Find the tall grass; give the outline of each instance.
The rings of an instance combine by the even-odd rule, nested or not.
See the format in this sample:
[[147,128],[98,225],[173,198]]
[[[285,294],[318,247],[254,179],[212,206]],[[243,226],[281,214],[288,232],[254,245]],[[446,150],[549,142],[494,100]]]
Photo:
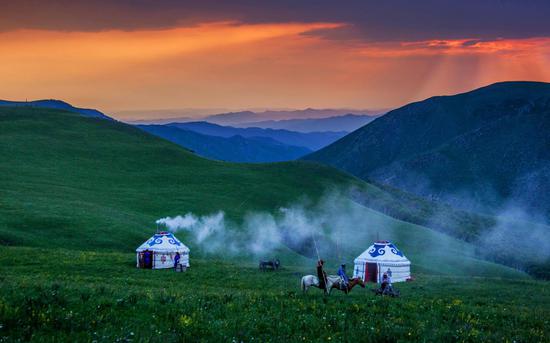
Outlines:
[[193,341],[262,341],[419,341],[543,341],[549,336],[550,297],[548,284],[540,281],[438,276],[417,274],[414,282],[394,285],[403,293],[401,298],[377,297],[367,289],[357,288],[348,295],[337,292],[326,298],[319,289],[311,289],[308,294],[302,294],[299,285],[300,276],[314,271],[314,267],[285,267],[279,272],[260,272],[255,265],[221,260],[192,260],[193,266],[185,273],[176,273],[170,270],[138,270],[133,265],[133,254],[109,253],[87,253],[42,249],[2,248],[0,260],[0,341],[29,340],[38,342],[58,340],[71,341],[133,341],[170,342]]

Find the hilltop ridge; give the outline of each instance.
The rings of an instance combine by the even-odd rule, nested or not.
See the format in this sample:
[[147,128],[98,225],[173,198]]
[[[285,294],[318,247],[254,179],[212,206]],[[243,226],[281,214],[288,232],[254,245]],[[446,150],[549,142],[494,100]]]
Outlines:
[[518,207],[550,217],[550,131],[550,83],[522,81],[498,83],[457,95],[432,97],[423,101],[412,103],[392,111],[332,144],[303,158],[321,162],[338,168],[366,180],[373,180],[423,196],[447,202],[455,206],[478,211],[490,211],[506,205],[511,201]]

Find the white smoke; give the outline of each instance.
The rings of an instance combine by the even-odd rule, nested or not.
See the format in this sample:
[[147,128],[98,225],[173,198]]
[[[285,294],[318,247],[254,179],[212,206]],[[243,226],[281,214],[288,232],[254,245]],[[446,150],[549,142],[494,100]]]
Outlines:
[[[221,211],[202,216],[192,213],[159,219],[157,223],[174,232],[182,231],[186,233],[185,241],[197,248],[199,254],[214,254],[218,256],[274,258],[282,252],[289,249],[311,258],[322,258],[329,261],[349,262],[368,247],[373,241],[380,239],[389,240],[406,248],[405,254],[416,259],[417,263],[427,266],[431,265],[430,259],[438,258],[451,266],[459,264],[463,265],[474,262],[473,258],[465,259],[458,256],[474,256],[474,246],[465,248],[449,237],[439,234],[423,234],[424,228],[404,227],[404,223],[355,203],[342,193],[332,192],[324,196],[316,203],[304,201],[281,208],[273,212],[248,212],[242,218],[230,219]],[[527,221],[533,217],[509,208],[501,213],[494,225],[480,232],[474,244],[479,248],[482,256],[500,263],[511,265],[507,256],[511,254],[521,261],[526,259],[544,261],[549,258],[550,244],[547,227]],[[446,218],[437,218],[435,222],[440,223],[445,220],[454,221],[454,217]],[[513,265],[521,270],[522,264]],[[437,215],[445,216],[445,212]]]
[[[365,235],[381,227],[367,209],[350,201],[349,198],[337,193],[332,193],[323,197],[318,203],[313,205],[306,201],[282,208],[274,213],[264,212],[247,212],[239,223],[227,219],[225,213],[220,211],[204,216],[199,216],[192,213],[159,219],[157,223],[166,226],[168,230],[175,232],[184,231],[189,234],[187,238],[200,248],[200,252],[240,255],[249,255],[269,257],[278,250],[286,247],[313,257],[320,254],[324,256],[328,254],[336,255],[340,253],[339,248],[346,242],[353,241],[372,242],[373,234],[367,240]],[[355,253],[359,253],[367,247],[362,245]],[[392,232],[391,228],[384,232]]]
[[157,220],[156,224],[164,225],[171,230],[187,229],[193,227],[198,221],[197,217],[190,213],[182,217],[183,216],[179,216],[179,215],[173,218],[171,217],[162,218]]
[[222,249],[227,252],[233,253],[237,250],[235,238],[229,236],[231,233],[226,222],[224,212],[219,211],[211,215],[201,216],[197,216],[192,213],[188,213],[183,216],[179,215],[175,217],[168,217],[159,219],[155,222],[161,225],[165,225],[170,231],[175,232],[183,230],[191,233],[195,244],[201,245],[203,251],[209,253],[220,251]]

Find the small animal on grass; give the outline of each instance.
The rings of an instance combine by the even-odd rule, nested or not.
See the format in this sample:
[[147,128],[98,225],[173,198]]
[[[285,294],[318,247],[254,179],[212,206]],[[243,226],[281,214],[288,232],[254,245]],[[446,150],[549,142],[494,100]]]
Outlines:
[[387,295],[393,297],[399,297],[400,295],[400,291],[396,289],[393,289],[393,287],[388,287],[384,289],[380,288],[372,289],[370,290],[376,294],[374,295]]
[[279,259],[272,259],[274,260],[260,261],[259,264],[259,269],[264,271],[271,267],[272,270],[276,270],[279,269],[281,265]]
[[[326,280],[327,292],[330,295],[332,289],[336,289],[348,293],[357,285],[360,285],[363,289],[365,286],[363,280],[360,278],[354,278],[349,280],[347,288],[344,283],[340,276],[336,275],[328,275]],[[303,293],[307,292],[310,287],[315,287],[320,288],[319,278],[314,275],[304,275],[301,280],[301,286]]]

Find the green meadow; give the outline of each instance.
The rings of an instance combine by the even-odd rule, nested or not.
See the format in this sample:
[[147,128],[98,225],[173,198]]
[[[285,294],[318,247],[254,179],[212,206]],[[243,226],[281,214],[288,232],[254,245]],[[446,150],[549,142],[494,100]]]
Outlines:
[[550,296],[547,282],[519,279],[469,277],[465,275],[450,276],[415,273],[416,281],[395,285],[403,295],[399,298],[379,297],[368,290],[374,287],[371,283],[365,289],[355,288],[349,295],[336,291],[328,298],[315,288],[303,295],[299,286],[300,275],[313,272],[313,267],[285,267],[277,272],[259,272],[255,264],[230,262],[219,259],[192,259],[190,269],[184,273],[176,273],[171,270],[139,270],[134,267],[134,254],[5,247],[0,250],[0,280],[2,287],[0,298],[0,341],[32,341],[165,342],[208,341],[220,342],[347,341],[375,342],[414,341],[507,341],[512,342],[545,341],[549,336]]
[[[400,192],[367,183],[331,168],[308,162],[261,164],[235,164],[203,159],[186,150],[124,124],[83,117],[69,112],[31,108],[0,108],[0,341],[169,341],[379,341],[543,341],[549,336],[550,306],[548,282],[534,280],[525,273],[478,258],[474,245],[418,223],[428,206],[420,201],[414,205]],[[333,273],[339,260],[350,263],[378,237],[393,240],[411,261],[415,281],[396,285],[403,295],[399,298],[377,297],[368,289],[355,288],[351,294],[335,293],[327,298],[317,288],[303,295],[299,285],[301,275],[314,273],[315,262],[283,246],[262,256],[223,253],[208,254],[184,232],[176,235],[191,248],[191,267],[185,274],[166,270],[136,270],[134,249],[155,233],[155,219],[192,212],[200,216],[224,210],[228,219],[238,224],[250,212],[276,213],[279,208],[297,203],[314,204],[331,191],[353,188],[361,191],[371,208],[346,200],[341,204],[357,223],[352,234],[341,235],[341,251],[323,253]],[[274,256],[281,258],[284,268],[276,272],[258,272],[257,258]]]

